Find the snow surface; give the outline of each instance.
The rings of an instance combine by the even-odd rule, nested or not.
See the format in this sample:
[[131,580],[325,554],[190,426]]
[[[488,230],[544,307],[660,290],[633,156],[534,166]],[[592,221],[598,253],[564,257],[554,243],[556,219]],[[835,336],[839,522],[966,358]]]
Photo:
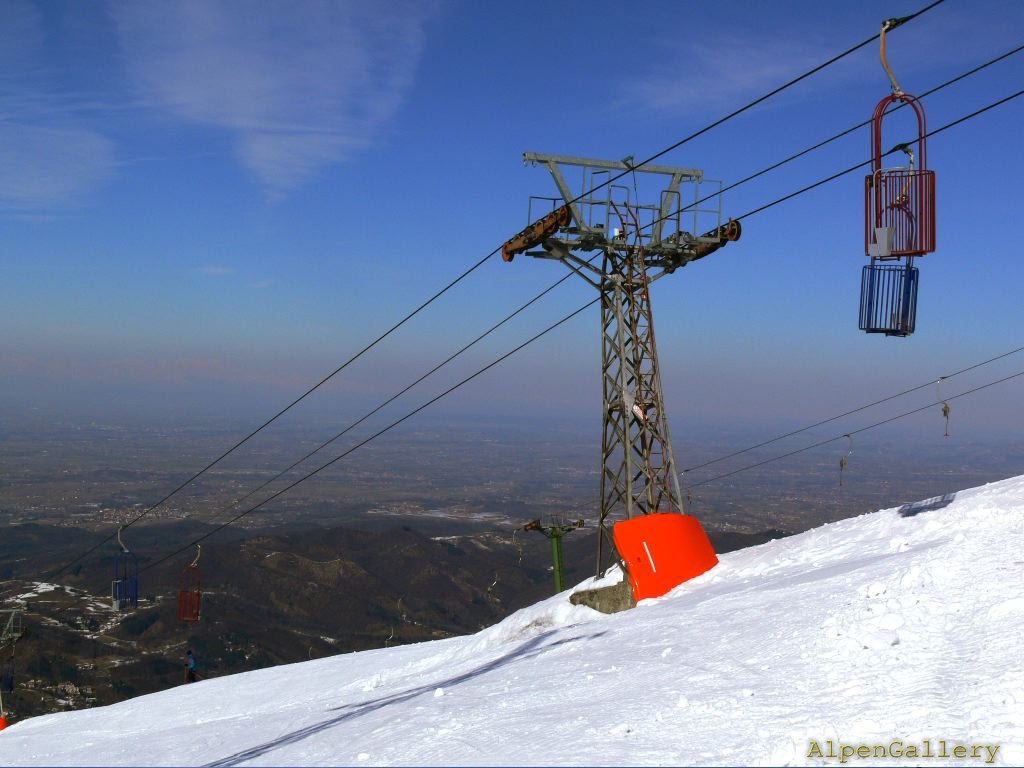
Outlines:
[[[471,636],[345,655],[208,680],[106,707],[32,718],[0,732],[0,765],[540,765],[839,764],[839,758],[808,757],[814,741],[827,753],[828,743],[915,746],[1000,745],[992,764],[1024,764],[1024,600],[1020,590],[1024,565],[1024,476],[824,526],[792,537],[725,555],[714,570],[628,612],[607,616],[569,603],[565,592]],[[848,758],[848,764],[985,765],[988,751],[973,759]]]
[[[20,602],[57,590],[62,589],[61,585],[43,582],[37,582],[31,591],[14,596],[13,599]],[[75,591],[70,589],[68,591],[72,593]]]

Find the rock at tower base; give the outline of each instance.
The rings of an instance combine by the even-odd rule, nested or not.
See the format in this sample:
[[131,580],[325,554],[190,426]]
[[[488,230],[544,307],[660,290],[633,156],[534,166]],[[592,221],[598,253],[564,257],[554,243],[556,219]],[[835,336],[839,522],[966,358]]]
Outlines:
[[628,581],[624,580],[618,583],[608,586],[593,589],[581,590],[570,595],[570,602],[574,605],[583,605],[606,614],[615,613],[635,607],[636,603],[631,585]]

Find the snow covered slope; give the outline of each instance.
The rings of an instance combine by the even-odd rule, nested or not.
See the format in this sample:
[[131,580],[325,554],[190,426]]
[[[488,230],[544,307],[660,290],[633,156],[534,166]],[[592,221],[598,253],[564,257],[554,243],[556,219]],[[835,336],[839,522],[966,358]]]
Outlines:
[[[629,612],[608,616],[570,605],[565,594],[545,601],[473,636],[347,655],[200,682],[104,708],[34,718],[0,731],[0,765],[264,765],[838,764],[844,745],[872,745],[871,757],[845,756],[856,764],[1024,764],[1024,476],[921,503],[865,515],[728,555],[711,572]],[[919,759],[881,758],[872,744],[894,752],[919,749]],[[953,749],[992,746],[960,761]]]

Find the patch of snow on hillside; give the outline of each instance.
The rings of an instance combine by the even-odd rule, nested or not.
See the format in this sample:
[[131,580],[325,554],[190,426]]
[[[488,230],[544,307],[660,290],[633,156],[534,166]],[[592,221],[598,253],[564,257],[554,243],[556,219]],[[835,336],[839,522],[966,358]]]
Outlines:
[[15,596],[11,599],[18,601],[25,601],[56,590],[62,590],[65,588],[59,585],[43,582],[35,582],[31,591],[29,591]]

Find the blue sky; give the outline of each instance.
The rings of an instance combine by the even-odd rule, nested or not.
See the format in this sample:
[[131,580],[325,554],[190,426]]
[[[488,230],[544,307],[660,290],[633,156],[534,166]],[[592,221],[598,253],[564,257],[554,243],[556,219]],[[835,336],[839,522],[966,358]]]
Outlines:
[[[877,31],[881,19],[916,12],[925,2],[793,2],[483,3],[209,2],[43,3],[9,0],[0,6],[0,356],[4,410],[41,409],[116,419],[161,412],[199,420],[219,411],[261,416],[289,401],[525,224],[528,195],[555,193],[546,171],[521,164],[524,150],[609,158],[646,157]],[[938,175],[938,250],[922,261],[917,334],[905,340],[868,336],[856,330],[863,227],[862,176],[859,172],[746,220],[742,241],[657,283],[653,297],[668,405],[675,420],[801,422],[827,416],[1021,346],[1023,267],[1018,250],[1024,97],[934,138],[928,162]],[[708,178],[731,182],[867,118],[889,88],[874,44],[661,159],[660,163],[702,168]],[[559,277],[561,265],[521,258],[509,265],[494,259],[325,388],[315,408],[341,412],[388,396]],[[599,351],[596,307],[464,389],[447,408],[597,416]],[[892,34],[890,59],[906,91],[921,92],[1024,42],[1024,6],[1015,0],[949,1]],[[866,128],[725,196],[723,213],[739,215],[869,157]],[[569,282],[404,403],[418,404],[591,298],[586,284]],[[1022,88],[1024,53],[926,99],[930,127],[937,127]],[[981,429],[1021,426],[1021,383],[1012,383],[956,405],[960,420]],[[1024,369],[1024,353],[980,372],[964,388]],[[894,117],[892,140],[909,138]]]

